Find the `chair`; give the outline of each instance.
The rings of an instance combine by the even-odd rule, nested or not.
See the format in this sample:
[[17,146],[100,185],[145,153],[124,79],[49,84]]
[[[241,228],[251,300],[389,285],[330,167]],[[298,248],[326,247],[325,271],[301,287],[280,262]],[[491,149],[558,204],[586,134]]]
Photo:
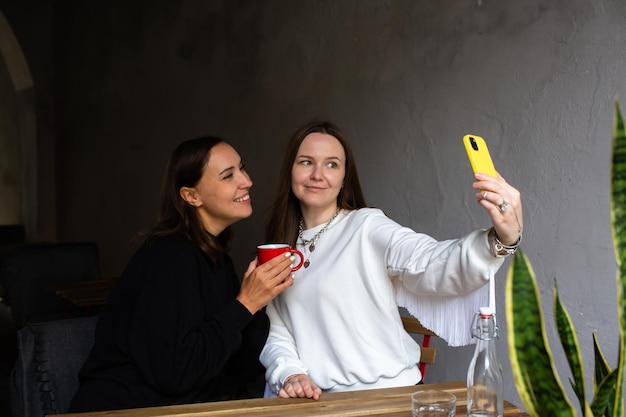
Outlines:
[[[2,260],[2,255],[15,251],[16,249],[25,244],[26,238],[24,225],[18,224],[11,224],[9,225],[0,225],[0,263]],[[2,302],[5,296],[5,291],[0,280],[0,302]]]
[[0,225],[0,246],[7,245],[12,245],[21,244],[25,243],[26,237],[25,229],[24,225],[20,224],[11,224],[9,225]]
[[17,336],[17,360],[11,372],[10,383],[11,412],[14,417],[27,416],[39,416],[66,413],[79,385],[78,374],[93,345],[95,328],[98,316],[49,321],[38,323],[29,323],[19,330]]
[[11,312],[18,328],[23,326],[29,321],[65,318],[81,314],[79,309],[67,302],[48,288],[49,284],[71,281],[92,280],[100,278],[100,270],[98,246],[93,242],[70,242],[66,243],[51,243],[26,245],[2,256],[0,263],[0,284],[5,291],[4,302],[11,307]]
[[426,365],[431,365],[435,363],[436,355],[436,349],[430,347],[431,336],[437,336],[435,333],[422,326],[418,319],[408,316],[401,316],[402,322],[405,330],[411,334],[422,335],[422,340],[420,344],[421,350],[421,354],[419,368],[422,375],[422,381],[424,381],[426,373]]

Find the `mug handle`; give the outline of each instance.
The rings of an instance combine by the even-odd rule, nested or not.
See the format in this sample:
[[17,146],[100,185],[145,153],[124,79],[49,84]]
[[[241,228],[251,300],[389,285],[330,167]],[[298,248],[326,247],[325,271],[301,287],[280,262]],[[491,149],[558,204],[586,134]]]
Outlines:
[[302,266],[304,262],[304,257],[302,253],[302,252],[295,248],[290,248],[291,253],[299,258],[299,260],[297,264],[292,267],[292,272],[299,270]]

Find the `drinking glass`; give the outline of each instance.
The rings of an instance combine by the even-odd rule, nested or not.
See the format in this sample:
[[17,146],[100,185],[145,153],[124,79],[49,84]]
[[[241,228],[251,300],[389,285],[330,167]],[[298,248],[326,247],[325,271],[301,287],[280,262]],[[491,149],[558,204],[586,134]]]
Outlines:
[[412,393],[412,413],[413,417],[454,417],[456,413],[456,397],[452,394],[445,391],[437,390],[423,390]]

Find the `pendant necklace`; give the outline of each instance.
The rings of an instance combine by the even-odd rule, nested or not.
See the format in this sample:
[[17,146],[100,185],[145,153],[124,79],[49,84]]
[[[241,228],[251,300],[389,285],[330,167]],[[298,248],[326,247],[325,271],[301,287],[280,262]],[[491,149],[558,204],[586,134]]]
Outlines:
[[[328,228],[341,211],[342,210],[338,207],[336,212],[333,216],[325,225],[322,229],[315,234],[313,238],[308,240],[304,239],[303,234],[303,218],[300,219],[298,226],[298,236],[302,244],[305,248],[308,244],[308,250],[311,254],[315,249],[315,243],[320,237]],[[307,269],[310,265],[310,259],[307,259],[303,265]]]

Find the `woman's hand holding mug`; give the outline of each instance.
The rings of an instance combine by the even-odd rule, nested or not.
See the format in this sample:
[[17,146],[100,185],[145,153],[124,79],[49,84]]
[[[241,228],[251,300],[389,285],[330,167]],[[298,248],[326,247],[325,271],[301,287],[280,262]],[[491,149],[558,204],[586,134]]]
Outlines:
[[[257,258],[250,263],[248,268],[244,275],[240,291],[236,299],[242,304],[253,314],[263,308],[275,297],[293,284],[293,273],[302,266],[304,259],[302,253],[286,244],[270,244],[268,245],[260,245],[257,249]],[[293,264],[295,255],[300,256],[297,265]]]
[[257,246],[257,254],[259,265],[261,265],[267,262],[277,256],[284,253],[291,253],[291,255],[297,256],[299,260],[292,268],[293,273],[302,267],[304,260],[304,256],[298,249],[292,248],[287,244],[275,244],[265,244]]

